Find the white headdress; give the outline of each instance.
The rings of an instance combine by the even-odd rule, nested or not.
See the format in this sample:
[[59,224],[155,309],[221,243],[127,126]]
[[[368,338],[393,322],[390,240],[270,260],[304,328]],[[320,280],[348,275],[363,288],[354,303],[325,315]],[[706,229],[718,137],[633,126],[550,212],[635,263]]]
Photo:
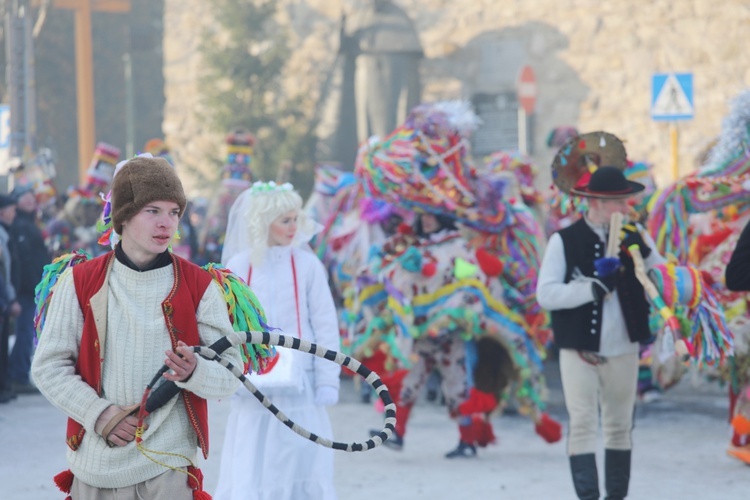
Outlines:
[[230,209],[221,259],[221,264],[226,265],[235,255],[249,250],[251,264],[256,266],[262,263],[268,244],[269,227],[276,218],[291,210],[298,210],[297,230],[292,245],[311,251],[307,244],[314,235],[321,230],[322,226],[311,219],[302,211],[302,199],[290,183],[278,185],[272,182],[257,182],[240,194]]

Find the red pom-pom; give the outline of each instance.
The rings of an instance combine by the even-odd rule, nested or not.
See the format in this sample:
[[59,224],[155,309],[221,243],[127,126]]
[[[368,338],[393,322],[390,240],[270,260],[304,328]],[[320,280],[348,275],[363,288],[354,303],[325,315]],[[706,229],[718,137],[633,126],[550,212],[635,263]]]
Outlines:
[[206,492],[202,490],[195,490],[193,494],[193,499],[196,500],[212,500],[212,499],[211,495]]
[[499,276],[503,270],[503,265],[499,258],[483,248],[479,248],[476,252],[478,263],[483,272],[488,276],[493,277]]
[[554,443],[558,441],[562,438],[562,429],[560,423],[553,419],[547,413],[543,413],[539,421],[535,426],[536,433],[542,437],[547,443]]
[[66,493],[70,493],[72,485],[74,478],[72,471],[68,469],[54,476],[53,480],[56,485],[62,492]]
[[750,420],[742,415],[738,414],[732,418],[731,424],[735,432],[740,435],[750,435]]
[[432,261],[434,262],[429,262],[423,265],[421,269],[421,272],[423,276],[428,277],[432,277],[436,274],[437,270],[437,266],[436,262]]
[[401,234],[408,235],[413,234],[413,228],[408,224],[404,222],[401,222],[397,227],[397,232]]

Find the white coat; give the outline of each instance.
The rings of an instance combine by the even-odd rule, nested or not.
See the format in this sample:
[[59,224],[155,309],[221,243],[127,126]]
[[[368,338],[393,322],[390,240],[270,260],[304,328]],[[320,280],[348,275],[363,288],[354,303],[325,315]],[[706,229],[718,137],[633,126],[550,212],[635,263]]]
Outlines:
[[[218,487],[213,497],[217,500],[335,500],[336,495],[333,483],[333,451],[304,439],[282,424],[242,386],[233,398],[227,425]],[[336,311],[324,267],[312,252],[289,246],[268,248],[262,265],[252,268],[250,285],[264,309],[268,325],[280,329],[282,334],[298,337],[297,307],[299,311],[301,338],[335,350],[339,350],[339,331]],[[298,424],[323,437],[333,438],[326,407],[315,404],[315,391],[323,385],[338,390],[340,367],[332,362],[307,354],[295,352],[295,359],[304,369],[301,393],[294,393],[270,390],[264,391],[277,407]],[[232,258],[226,266],[246,281],[250,272],[249,252],[243,252]],[[296,270],[298,302],[295,298],[294,274],[292,270],[292,254]]]

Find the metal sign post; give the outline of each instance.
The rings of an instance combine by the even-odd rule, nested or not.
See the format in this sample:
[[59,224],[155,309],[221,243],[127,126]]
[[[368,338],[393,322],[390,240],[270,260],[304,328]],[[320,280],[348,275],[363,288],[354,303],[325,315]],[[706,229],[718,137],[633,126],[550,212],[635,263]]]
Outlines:
[[671,168],[673,181],[680,177],[679,168],[679,139],[676,121],[689,120],[694,117],[693,73],[659,73],[652,76],[651,115],[653,120],[660,121],[670,121]]
[[518,115],[518,148],[520,153],[524,154],[528,154],[528,138],[527,134],[528,128],[528,115],[532,114],[534,110],[537,94],[537,85],[534,71],[528,64],[522,67],[517,80],[517,92],[519,104]]

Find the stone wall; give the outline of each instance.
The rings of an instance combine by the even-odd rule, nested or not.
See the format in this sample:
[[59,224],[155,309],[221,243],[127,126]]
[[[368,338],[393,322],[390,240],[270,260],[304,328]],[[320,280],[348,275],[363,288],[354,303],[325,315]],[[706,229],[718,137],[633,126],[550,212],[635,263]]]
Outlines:
[[[658,180],[662,185],[671,179],[669,124],[652,121],[649,112],[652,74],[659,72],[690,72],[694,73],[695,119],[678,123],[680,174],[693,170],[693,158],[718,133],[730,99],[750,82],[750,53],[745,49],[744,31],[750,20],[750,4],[741,0],[724,0],[719,10],[716,0],[634,0],[628,1],[566,0],[394,0],[414,18],[426,55],[421,67],[425,100],[468,97],[476,91],[511,90],[521,64],[531,64],[539,84],[533,131],[534,156],[545,176],[553,153],[545,144],[547,133],[557,125],[573,125],[582,131],[607,130],[624,139],[630,158],[654,163]],[[178,160],[200,166],[208,155],[222,155],[221,138],[211,137],[194,115],[200,103],[195,80],[201,66],[195,51],[198,32],[211,18],[201,0],[166,0],[165,27],[165,70],[167,103],[164,130]],[[321,113],[324,119],[319,132],[323,137],[330,132],[330,112],[324,103],[337,91],[328,74],[336,57],[340,14],[357,8],[359,0],[281,0],[279,19],[290,26],[296,51],[287,71],[286,92],[307,96],[308,113]]]

